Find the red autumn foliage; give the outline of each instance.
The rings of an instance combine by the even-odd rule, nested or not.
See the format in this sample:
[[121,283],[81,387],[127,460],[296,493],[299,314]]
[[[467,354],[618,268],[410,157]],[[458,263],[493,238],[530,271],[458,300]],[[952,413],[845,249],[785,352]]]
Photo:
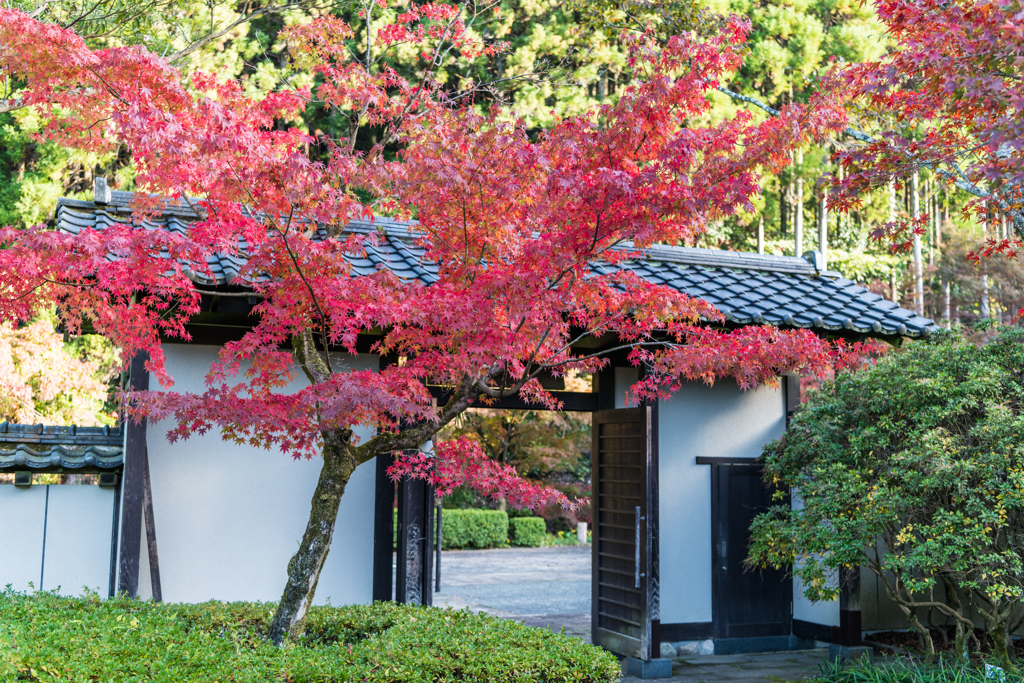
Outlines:
[[[931,168],[950,186],[955,185],[972,197],[963,210],[994,222],[1003,214],[1013,220],[1016,234],[1008,239],[992,238],[972,257],[989,256],[997,252],[1016,257],[1024,230],[1024,20],[1024,5],[1018,0],[882,0],[876,3],[877,13],[896,42],[896,48],[879,61],[853,65],[837,70],[843,93],[865,118],[887,132],[868,142],[837,155],[846,170],[833,203],[842,210],[857,207],[867,190],[902,181],[917,169]],[[925,213],[916,220],[906,215],[874,236],[892,241],[897,249],[906,250],[915,233],[922,234],[928,217]]]
[[[237,256],[246,262],[231,284],[247,286],[258,298],[251,331],[223,347],[200,392],[151,391],[129,393],[129,415],[177,421],[172,439],[217,428],[228,438],[261,447],[277,446],[297,456],[323,455],[324,473],[315,499],[332,501],[333,517],[310,520],[272,630],[275,641],[301,627],[347,480],[355,466],[382,453],[415,448],[470,405],[517,393],[530,402],[557,409],[559,400],[536,379],[541,373],[592,372],[606,365],[605,353],[625,347],[651,371],[632,391],[637,399],[664,394],[686,379],[735,378],[744,387],[772,381],[780,372],[829,368],[866,349],[834,345],[805,330],[708,328],[723,317],[709,305],[616,266],[654,243],[691,241],[711,222],[749,205],[762,169],[777,170],[788,161],[788,149],[843,128],[846,115],[828,99],[792,106],[760,123],[744,112],[720,123],[694,124],[710,108],[706,96],[737,64],[746,22],[734,19],[719,38],[675,37],[661,48],[643,35],[628,39],[635,79],[619,100],[532,137],[509,111],[482,111],[438,88],[427,73],[410,83],[388,68],[370,70],[348,58],[349,27],[330,17],[288,30],[295,60],[318,75],[316,91],[282,91],[251,99],[238,83],[201,73],[185,77],[140,47],[91,50],[72,33],[0,8],[0,74],[25,85],[22,96],[49,118],[45,137],[88,150],[126,144],[138,169],[135,222],[70,235],[38,228],[0,231],[0,319],[18,321],[55,301],[72,332],[85,320],[130,355],[148,351],[150,370],[169,387],[160,338],[188,339],[186,322],[199,311],[200,295],[193,274],[211,275],[206,264],[216,253]],[[530,506],[551,501],[549,495],[481,457],[478,446],[461,441],[440,449],[437,459],[405,458],[395,471],[434,477],[444,487],[458,480]],[[416,219],[411,248],[420,250],[437,271],[406,279],[388,270],[357,277],[349,261],[386,236],[345,232],[350,219],[380,214]],[[454,47],[469,55],[499,47],[470,44],[455,6],[433,4],[406,11],[377,37],[382,41],[411,41],[437,56]],[[353,152],[353,140],[333,140],[288,126],[313,99],[379,129],[381,142],[366,155]],[[184,234],[145,229],[139,219],[159,212],[166,202],[187,204],[201,216]],[[351,371],[343,361],[364,334],[376,339],[370,352],[402,360],[372,372]],[[425,384],[451,386],[451,400],[435,408]],[[309,384],[293,392],[283,388],[301,370]],[[375,428],[375,435],[360,442],[352,431],[358,424]],[[609,340],[600,351],[576,343],[591,336]]]
[[432,454],[415,451],[396,454],[395,461],[388,469],[389,476],[396,481],[404,477],[410,477],[425,480],[435,487],[436,494],[440,497],[446,496],[458,487],[465,486],[481,492],[487,492],[496,501],[502,500],[512,507],[536,510],[555,504],[565,509],[577,510],[586,500],[571,500],[558,490],[539,486],[520,477],[513,466],[502,464],[487,458],[477,440],[465,436],[437,444]]

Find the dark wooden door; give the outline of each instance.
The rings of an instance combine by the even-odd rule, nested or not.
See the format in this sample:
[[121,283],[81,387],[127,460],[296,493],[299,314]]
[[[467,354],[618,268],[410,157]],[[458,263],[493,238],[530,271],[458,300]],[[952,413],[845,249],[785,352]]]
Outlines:
[[750,538],[749,528],[754,517],[769,508],[771,493],[764,483],[760,463],[745,464],[714,464],[712,470],[713,611],[714,633],[716,638],[746,638],[790,635],[792,611],[792,581],[783,570],[747,570],[743,563],[748,554]]
[[395,601],[401,603],[432,605],[432,559],[434,495],[433,487],[423,480],[406,477],[399,482],[398,491],[396,561],[396,582]]
[[658,599],[656,527],[657,523],[656,461],[652,449],[651,408],[643,407],[595,412],[593,422],[593,490],[592,641],[615,653],[645,660],[658,656],[660,645],[657,641]]

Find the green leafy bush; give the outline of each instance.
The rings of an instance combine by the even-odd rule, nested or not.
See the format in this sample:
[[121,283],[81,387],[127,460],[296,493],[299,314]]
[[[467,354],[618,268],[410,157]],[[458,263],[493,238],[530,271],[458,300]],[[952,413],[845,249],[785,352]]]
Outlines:
[[508,515],[502,511],[476,509],[443,511],[442,530],[442,549],[486,548],[506,546],[509,527]]
[[544,519],[540,517],[517,517],[509,520],[508,535],[512,545],[523,547],[539,547],[544,544],[546,536],[546,524]]
[[266,603],[157,604],[128,599],[66,598],[44,592],[28,596],[8,590],[0,593],[0,680],[63,681],[150,681],[154,683],[261,683],[275,681],[322,683],[355,681],[400,683],[405,681],[446,683],[480,681],[611,683],[619,678],[618,664],[612,655],[571,637],[482,614],[388,603],[343,607],[313,607],[302,640],[277,649],[263,639],[276,606]]
[[783,437],[765,448],[765,474],[773,482],[798,491],[802,506],[779,505],[756,518],[752,527],[751,561],[762,565],[791,566],[811,600],[834,598],[840,588],[831,578],[843,567],[859,566],[876,575],[889,598],[905,613],[931,655],[935,650],[928,621],[950,621],[956,628],[954,652],[978,648],[973,628],[979,617],[992,640],[995,656],[1012,670],[1009,635],[1024,623],[1024,381],[1024,330],[1005,327],[981,347],[951,333],[889,353],[871,367],[824,384],[795,415]]

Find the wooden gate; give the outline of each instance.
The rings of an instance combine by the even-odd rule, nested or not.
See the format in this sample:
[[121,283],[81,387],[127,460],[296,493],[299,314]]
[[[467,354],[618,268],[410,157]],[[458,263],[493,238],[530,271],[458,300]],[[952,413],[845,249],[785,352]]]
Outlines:
[[658,574],[656,533],[657,521],[657,498],[656,459],[653,448],[651,407],[597,411],[593,418],[593,488],[592,641],[615,653],[644,660],[659,656]]
[[785,636],[790,635],[792,619],[792,581],[784,571],[769,568],[756,571],[747,570],[744,564],[750,540],[750,526],[754,517],[771,505],[771,493],[763,481],[760,463],[732,463],[712,464],[712,549],[713,566],[712,579],[714,636],[721,639]]

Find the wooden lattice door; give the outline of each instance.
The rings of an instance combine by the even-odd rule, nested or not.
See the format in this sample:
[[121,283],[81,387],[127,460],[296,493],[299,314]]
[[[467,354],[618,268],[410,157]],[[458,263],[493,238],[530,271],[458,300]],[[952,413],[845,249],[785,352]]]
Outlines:
[[651,408],[642,407],[594,412],[593,423],[593,495],[592,636],[593,642],[619,654],[645,660],[658,656],[660,647],[658,635],[657,516],[656,460],[652,446]]

